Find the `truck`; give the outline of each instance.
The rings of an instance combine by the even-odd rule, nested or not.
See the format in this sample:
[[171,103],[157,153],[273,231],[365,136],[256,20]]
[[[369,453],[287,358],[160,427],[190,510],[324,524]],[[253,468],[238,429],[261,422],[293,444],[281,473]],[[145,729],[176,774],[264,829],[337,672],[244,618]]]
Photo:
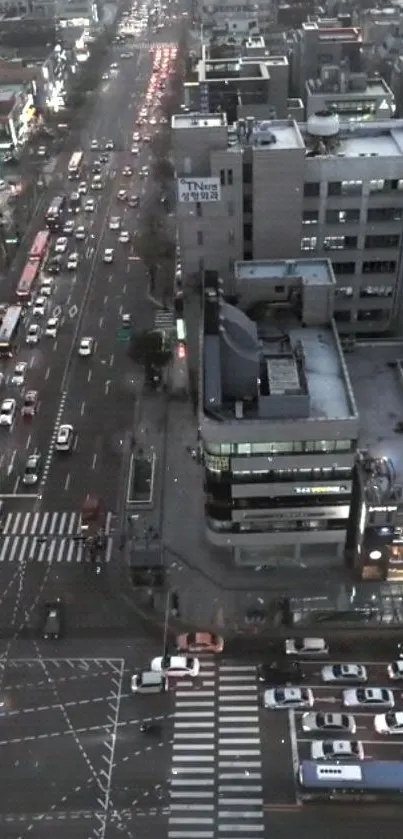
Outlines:
[[105,513],[101,497],[88,493],[85,498],[82,505],[80,515],[80,534],[84,540],[90,542],[104,534],[106,520]]

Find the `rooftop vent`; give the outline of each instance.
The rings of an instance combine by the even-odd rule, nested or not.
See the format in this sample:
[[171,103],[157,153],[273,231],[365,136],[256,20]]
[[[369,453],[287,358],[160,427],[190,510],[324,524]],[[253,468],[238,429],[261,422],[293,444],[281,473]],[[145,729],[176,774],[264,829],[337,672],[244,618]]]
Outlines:
[[337,136],[339,132],[339,115],[327,110],[322,110],[308,118],[307,127],[308,133],[313,137],[325,139],[330,139]]

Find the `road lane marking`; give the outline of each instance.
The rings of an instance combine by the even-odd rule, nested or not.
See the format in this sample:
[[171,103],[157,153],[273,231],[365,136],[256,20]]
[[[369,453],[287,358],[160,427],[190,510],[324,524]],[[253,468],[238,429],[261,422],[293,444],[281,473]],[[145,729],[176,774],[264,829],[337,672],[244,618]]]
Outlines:
[[31,442],[31,434],[29,434],[26,442],[26,446],[25,446],[27,450],[30,446]]
[[14,484],[13,491],[14,494],[17,494],[18,489],[20,481],[20,476],[17,476],[17,477]]
[[107,380],[105,383],[105,395],[108,395],[110,386],[110,380]]
[[45,374],[45,381],[47,381],[49,377],[50,373],[50,367],[48,367]]
[[83,416],[85,411],[85,406],[86,404],[84,399],[82,403],[81,402],[81,407],[80,412],[81,416]]
[[113,367],[114,363],[114,354],[111,354],[109,364],[110,367]]
[[92,377],[92,372],[91,368],[88,372],[87,381],[90,382]]
[[105,295],[104,297],[104,301],[103,301],[105,306],[107,305],[108,301],[108,295]]
[[69,487],[70,481],[70,473],[67,474],[64,486],[64,490],[67,491]]
[[97,455],[98,454],[94,453],[92,461],[92,469],[94,470],[96,467],[97,459]]
[[100,316],[99,321],[99,327],[102,328],[104,321],[104,320],[103,316]]

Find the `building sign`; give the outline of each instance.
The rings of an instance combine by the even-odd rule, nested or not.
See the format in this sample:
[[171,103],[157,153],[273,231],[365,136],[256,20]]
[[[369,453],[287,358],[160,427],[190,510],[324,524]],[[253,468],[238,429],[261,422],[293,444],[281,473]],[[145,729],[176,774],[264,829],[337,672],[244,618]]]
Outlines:
[[221,197],[220,179],[208,177],[201,179],[179,178],[177,182],[178,192],[178,201],[181,203],[196,203],[219,202]]
[[288,520],[311,519],[316,520],[320,518],[337,519],[348,519],[351,508],[347,505],[342,505],[338,507],[327,507],[292,510],[285,508],[278,508],[274,511],[253,509],[246,511],[241,518],[244,520],[254,520],[258,519],[273,520]]

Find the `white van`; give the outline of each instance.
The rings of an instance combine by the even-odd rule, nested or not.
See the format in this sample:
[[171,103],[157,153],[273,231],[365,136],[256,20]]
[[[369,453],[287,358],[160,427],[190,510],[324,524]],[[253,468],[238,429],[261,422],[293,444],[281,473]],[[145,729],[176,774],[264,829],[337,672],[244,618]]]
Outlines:
[[143,693],[147,694],[154,693],[162,693],[166,692],[168,685],[168,680],[164,674],[151,671],[142,671],[134,675],[131,677],[131,691],[134,693]]

